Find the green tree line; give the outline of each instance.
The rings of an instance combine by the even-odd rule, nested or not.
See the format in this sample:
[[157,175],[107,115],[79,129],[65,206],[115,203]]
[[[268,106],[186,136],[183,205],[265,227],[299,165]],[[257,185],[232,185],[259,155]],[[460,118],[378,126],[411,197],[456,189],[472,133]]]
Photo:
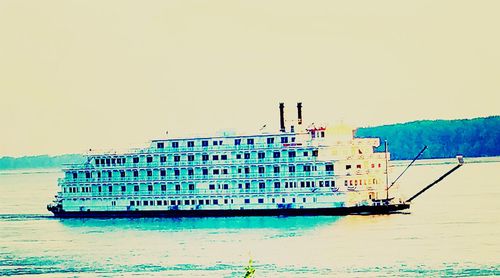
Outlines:
[[60,167],[64,164],[73,163],[80,163],[85,161],[83,155],[73,154],[68,154],[64,155],[50,156],[46,155],[28,156],[15,158],[13,157],[4,157],[0,158],[0,169],[13,169],[36,168],[47,168]]
[[360,128],[356,131],[355,136],[362,138],[369,137],[381,139],[381,145],[377,150],[384,151],[384,140],[388,141],[391,158],[395,160],[413,159],[424,146],[428,146],[428,149],[423,153],[422,158],[450,158],[460,154],[466,157],[475,157],[500,156],[500,116],[492,116],[491,117],[457,120],[426,120],[380,126]]

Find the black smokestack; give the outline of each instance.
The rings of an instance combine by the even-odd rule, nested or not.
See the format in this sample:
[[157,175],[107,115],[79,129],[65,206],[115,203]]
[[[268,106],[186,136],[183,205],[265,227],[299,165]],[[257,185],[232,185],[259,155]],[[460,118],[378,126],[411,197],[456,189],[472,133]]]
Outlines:
[[284,112],[284,103],[280,103],[279,105],[280,113],[280,130],[281,132],[285,132],[286,131],[285,127]]
[[300,102],[297,103],[298,120],[298,124],[301,125],[302,123],[302,103]]

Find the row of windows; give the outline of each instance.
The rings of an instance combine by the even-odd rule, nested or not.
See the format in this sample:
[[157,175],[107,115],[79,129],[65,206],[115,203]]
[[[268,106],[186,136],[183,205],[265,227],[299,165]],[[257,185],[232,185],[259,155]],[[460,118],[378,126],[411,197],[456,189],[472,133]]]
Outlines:
[[[356,167],[356,169],[362,169],[362,165],[361,164],[357,164]],[[346,170],[350,170],[352,167],[352,165],[346,165]],[[371,168],[375,168],[376,166],[376,164],[372,163],[371,166]],[[378,168],[381,168],[381,163],[378,163]]]
[[[244,153],[239,153],[234,155],[234,157],[230,157],[226,154],[215,154],[211,155],[207,154],[203,154],[197,158],[203,161],[225,161],[229,159],[251,159],[251,152],[246,152]],[[95,165],[98,166],[124,165],[126,162],[126,158],[95,158]],[[307,151],[303,151],[289,150],[287,154],[288,158],[295,158],[298,154],[304,157],[308,157],[310,154],[314,157],[318,156],[318,150]],[[197,157],[193,154],[188,154],[186,155],[174,155],[172,160],[175,162],[179,162],[183,161],[194,162]],[[276,159],[282,157],[282,153],[279,151],[274,151],[271,156]],[[257,159],[266,159],[266,152],[257,152]],[[166,163],[168,158],[164,155],[160,155],[159,158],[160,163]],[[146,163],[153,163],[153,156],[146,156]],[[132,161],[135,165],[140,161],[139,157],[133,157]]]
[[[180,148],[180,142],[186,142],[185,146],[189,148],[194,147],[198,144],[200,144],[200,141],[196,141],[192,140],[193,141],[173,141],[169,142],[171,148]],[[207,147],[210,145],[210,141],[213,146],[220,146],[224,144],[228,139],[223,140],[221,139],[215,139],[211,140],[201,140],[201,147]],[[244,143],[248,145],[255,145],[255,138],[248,138],[244,139],[240,138],[235,138],[233,141],[234,146],[238,146]],[[282,143],[295,142],[295,137],[281,136],[279,140]],[[157,142],[156,147],[159,149],[164,149],[167,142]],[[268,137],[265,142],[268,144],[274,144],[276,137]]]
[[[95,177],[100,178],[104,175],[106,177],[111,178],[117,174],[119,174],[119,177],[123,178],[127,177],[127,172],[124,170],[114,171],[108,170],[110,171],[85,172],[85,178],[89,179]],[[195,176],[195,169],[201,169],[201,174],[205,176],[209,175],[209,168],[187,168],[187,176]],[[212,175],[227,175],[229,172],[228,168],[217,168],[212,170]],[[317,171],[317,165],[302,165],[301,170],[304,172],[308,172]],[[253,173],[251,172],[252,167],[247,166],[245,167],[237,167],[237,173],[240,174],[242,173],[247,174]],[[257,173],[262,174],[266,173],[266,166],[257,166]],[[332,172],[334,168],[333,164],[325,164],[325,172]],[[280,173],[282,167],[276,165],[272,167],[272,173]],[[173,176],[181,176],[181,169],[177,168],[173,168]],[[296,165],[288,165],[288,172],[292,173],[296,172]],[[164,178],[167,174],[167,169],[164,168],[159,170],[159,175]],[[139,177],[139,170],[134,169],[128,174],[132,173],[132,177]],[[146,176],[151,177],[153,176],[153,170],[149,169],[145,171]],[[78,179],[78,172],[72,172],[72,179]],[[115,172],[115,175],[112,173]]]
[[[298,181],[283,182],[275,181],[272,185],[275,189],[284,188],[295,188],[302,187],[300,188],[321,187],[335,187],[335,181],[333,180],[319,181]],[[180,184],[170,185],[168,186],[177,191],[186,190],[193,191],[199,189],[206,189],[205,184],[196,186],[193,182],[182,187]],[[87,187],[64,187],[64,192],[74,193],[83,192],[92,192],[92,187],[85,186]],[[231,188],[228,183],[224,183],[222,184],[209,184],[208,189],[211,190],[227,190]],[[96,186],[98,192],[108,192],[112,194],[114,186],[112,185],[103,185],[101,186]],[[252,189],[250,181],[249,182],[235,184],[234,189]],[[167,184],[162,184],[160,185],[155,185],[156,189],[160,189],[162,191],[167,191]],[[115,188],[123,193],[127,191],[127,186],[122,185]],[[258,182],[258,189],[266,189],[266,182]],[[135,192],[139,192],[142,186],[134,185],[131,189]],[[153,185],[147,185],[147,191],[152,192],[154,189]],[[345,185],[348,186],[347,179]],[[375,178],[373,182],[375,183]],[[356,184],[357,186],[357,179]]]
[[[193,199],[189,200],[133,200],[129,202],[130,206],[164,206],[195,205],[209,205],[230,204],[234,204],[234,199]],[[288,199],[290,203],[296,203],[297,199],[305,203],[309,201],[317,202],[315,198],[307,198],[305,197],[301,198],[297,198],[293,197]],[[271,198],[271,203],[276,203],[280,201],[283,203],[287,203],[287,198]],[[264,204],[264,198],[257,198],[256,203],[260,204]],[[244,204],[248,204],[252,203],[250,198],[245,198],[247,199],[243,199]]]

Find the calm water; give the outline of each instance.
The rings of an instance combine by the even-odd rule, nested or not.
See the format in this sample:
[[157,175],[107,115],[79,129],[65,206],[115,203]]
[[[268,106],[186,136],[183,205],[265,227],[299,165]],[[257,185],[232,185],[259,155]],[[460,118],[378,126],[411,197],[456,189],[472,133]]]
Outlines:
[[[372,216],[320,217],[272,217],[177,219],[109,219],[105,220],[81,219],[59,220],[51,217],[44,208],[57,190],[56,179],[61,176],[59,170],[4,171],[0,173],[0,275],[31,275],[41,277],[114,277],[118,276],[195,277],[242,277],[249,258],[253,259],[257,277],[364,277],[383,276],[404,277],[500,275],[500,162],[468,163],[451,176],[415,200],[409,214]],[[453,165],[415,165],[402,180],[401,190],[410,194],[431,182]],[[397,175],[403,168],[395,168],[393,173]]]

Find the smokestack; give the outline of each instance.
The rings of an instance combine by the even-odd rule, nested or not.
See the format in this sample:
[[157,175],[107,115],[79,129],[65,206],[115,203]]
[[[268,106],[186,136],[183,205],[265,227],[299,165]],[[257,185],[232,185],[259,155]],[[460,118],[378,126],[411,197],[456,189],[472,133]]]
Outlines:
[[279,105],[280,113],[280,130],[281,132],[285,132],[286,131],[285,127],[284,112],[284,103],[280,103]]
[[297,103],[298,120],[298,125],[301,125],[302,123],[302,103],[300,102]]

